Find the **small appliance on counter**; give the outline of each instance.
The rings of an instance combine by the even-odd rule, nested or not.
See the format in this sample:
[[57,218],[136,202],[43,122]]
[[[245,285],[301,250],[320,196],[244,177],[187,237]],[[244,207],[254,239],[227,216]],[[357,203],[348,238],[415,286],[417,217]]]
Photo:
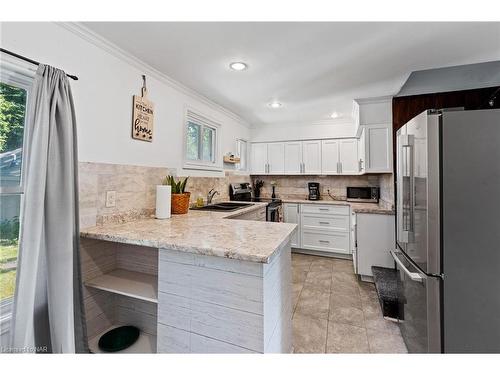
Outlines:
[[320,187],[319,189],[320,184],[316,182],[309,182],[308,185],[308,192],[309,190],[308,200],[320,200]]
[[250,183],[246,182],[242,183],[234,183],[229,185],[229,195],[231,201],[237,201],[260,202],[267,202],[266,211],[266,221],[278,222],[281,221],[281,209],[282,203],[281,199],[277,198],[270,198],[252,197],[252,188]]
[[350,202],[367,203],[378,203],[380,195],[380,187],[347,187],[346,200]]

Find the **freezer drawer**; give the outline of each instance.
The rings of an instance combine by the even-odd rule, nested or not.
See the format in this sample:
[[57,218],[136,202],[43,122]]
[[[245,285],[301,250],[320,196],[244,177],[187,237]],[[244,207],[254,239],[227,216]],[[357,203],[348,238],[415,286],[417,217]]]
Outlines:
[[439,306],[439,296],[440,278],[429,277],[423,273],[409,261],[403,253],[398,251],[391,252],[396,264],[398,273],[398,289],[400,329],[409,353],[437,353],[441,352],[441,339]]

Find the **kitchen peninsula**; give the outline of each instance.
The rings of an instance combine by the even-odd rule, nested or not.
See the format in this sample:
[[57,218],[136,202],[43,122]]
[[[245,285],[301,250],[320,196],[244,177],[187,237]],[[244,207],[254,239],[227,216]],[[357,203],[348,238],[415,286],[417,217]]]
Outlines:
[[292,305],[291,298],[291,266],[290,239],[296,228],[295,224],[240,220],[251,212],[261,210],[264,205],[256,203],[233,212],[220,212],[190,211],[185,215],[175,215],[166,220],[145,218],[133,221],[87,228],[81,231],[83,280],[85,288],[85,303],[90,346],[95,352],[97,338],[112,327],[125,323],[139,326],[143,345],[136,349],[140,352],[178,353],[264,353],[269,352],[288,353],[292,351],[291,330]]

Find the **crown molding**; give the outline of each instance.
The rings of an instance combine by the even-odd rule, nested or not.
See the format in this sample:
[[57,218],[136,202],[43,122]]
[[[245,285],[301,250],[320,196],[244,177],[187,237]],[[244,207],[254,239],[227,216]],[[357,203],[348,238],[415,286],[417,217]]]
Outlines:
[[130,65],[140,70],[157,79],[168,86],[203,103],[211,108],[220,112],[248,128],[250,128],[250,124],[237,114],[233,112],[196,91],[175,80],[133,55],[78,22],[54,22],[59,26],[71,32],[90,43],[103,50],[109,53]]
[[320,120],[305,122],[293,122],[285,123],[282,122],[278,123],[255,123],[251,125],[251,129],[255,129],[272,126],[273,127],[281,127],[304,126],[342,126],[349,125],[349,126],[354,124],[354,120],[349,117],[341,117],[341,118],[329,120],[329,119]]

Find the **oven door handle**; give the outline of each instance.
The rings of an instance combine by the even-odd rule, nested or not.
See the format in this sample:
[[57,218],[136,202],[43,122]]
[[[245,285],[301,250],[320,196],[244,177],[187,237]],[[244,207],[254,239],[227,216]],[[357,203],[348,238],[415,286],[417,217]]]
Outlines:
[[396,263],[405,273],[412,281],[421,282],[423,283],[423,277],[418,273],[414,272],[410,272],[403,264],[399,258],[394,251],[390,251],[390,253]]

